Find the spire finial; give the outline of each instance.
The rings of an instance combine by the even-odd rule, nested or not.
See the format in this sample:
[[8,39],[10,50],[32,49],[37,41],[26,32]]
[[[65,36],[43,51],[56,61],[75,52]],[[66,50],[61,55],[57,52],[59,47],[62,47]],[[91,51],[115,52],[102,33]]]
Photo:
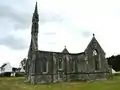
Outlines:
[[62,52],[65,53],[69,53],[65,45],[64,48]]
[[66,46],[63,47],[66,48]]
[[95,34],[93,32],[93,37],[95,37]]

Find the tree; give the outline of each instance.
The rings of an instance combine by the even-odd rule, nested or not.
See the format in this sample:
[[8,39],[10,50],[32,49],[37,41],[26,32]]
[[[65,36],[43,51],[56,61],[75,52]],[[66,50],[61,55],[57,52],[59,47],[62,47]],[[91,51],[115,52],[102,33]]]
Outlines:
[[27,59],[25,57],[20,63],[23,69],[25,70],[26,66]]
[[108,58],[107,57],[108,63],[108,64],[112,66],[112,68],[116,71],[120,71],[120,55],[116,55],[115,57],[114,55],[112,56]]

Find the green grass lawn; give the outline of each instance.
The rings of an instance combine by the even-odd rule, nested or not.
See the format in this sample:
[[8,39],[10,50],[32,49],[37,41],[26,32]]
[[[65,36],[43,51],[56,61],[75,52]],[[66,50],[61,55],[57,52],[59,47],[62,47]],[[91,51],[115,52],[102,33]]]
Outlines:
[[120,90],[120,76],[115,76],[113,80],[105,80],[101,81],[87,82],[66,82],[53,84],[45,85],[32,85],[25,83],[24,82],[24,78],[20,77],[0,77],[0,90]]

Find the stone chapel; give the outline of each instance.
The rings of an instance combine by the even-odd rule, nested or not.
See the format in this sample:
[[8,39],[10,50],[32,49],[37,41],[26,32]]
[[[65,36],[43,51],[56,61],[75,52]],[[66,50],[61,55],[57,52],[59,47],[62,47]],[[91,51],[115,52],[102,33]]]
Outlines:
[[86,80],[91,80],[106,79],[109,74],[109,68],[108,63],[105,57],[105,53],[104,51],[96,39],[94,33],[92,39],[84,51],[80,53],[69,53],[69,52],[66,47],[65,47],[63,51],[59,52],[43,51],[38,49],[38,42],[39,24],[39,16],[37,7],[37,3],[36,2],[35,9],[32,19],[31,38],[30,46],[29,48],[27,61],[26,66],[26,80],[31,83],[34,84],[49,83],[53,83],[63,81],[67,81]]

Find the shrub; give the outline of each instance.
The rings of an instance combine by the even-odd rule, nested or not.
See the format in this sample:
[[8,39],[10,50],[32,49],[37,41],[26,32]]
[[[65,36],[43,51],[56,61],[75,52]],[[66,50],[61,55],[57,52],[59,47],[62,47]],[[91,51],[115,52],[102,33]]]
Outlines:
[[21,72],[15,74],[16,77],[20,77],[25,76],[25,73],[19,73]]
[[3,77],[10,77],[11,76],[11,72],[4,72],[6,73],[1,73],[0,76]]
[[116,74],[112,74],[115,76],[120,76],[120,73],[114,73]]

